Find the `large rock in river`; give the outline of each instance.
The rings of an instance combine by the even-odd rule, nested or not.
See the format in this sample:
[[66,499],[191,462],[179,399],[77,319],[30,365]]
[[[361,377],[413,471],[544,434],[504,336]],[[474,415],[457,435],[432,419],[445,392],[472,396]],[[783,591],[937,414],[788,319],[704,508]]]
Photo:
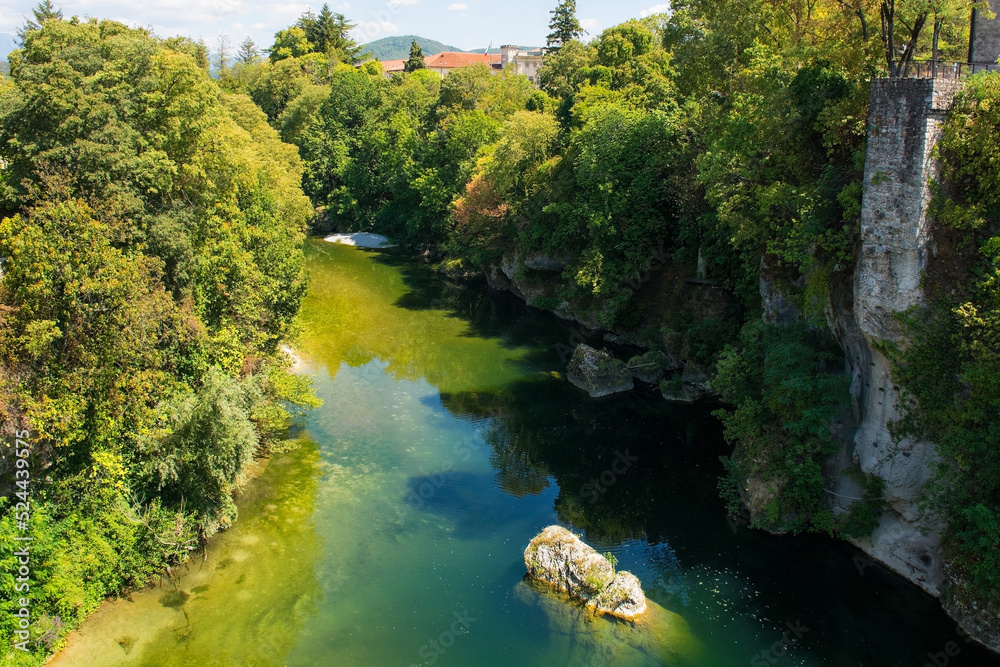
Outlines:
[[624,362],[615,358],[605,350],[600,350],[581,344],[576,349],[567,369],[567,377],[572,384],[588,392],[590,396],[596,398],[633,390],[635,385],[630,370]]
[[530,542],[524,553],[524,559],[530,578],[564,591],[572,597],[586,602],[587,606],[601,613],[632,620],[646,611],[646,600],[638,579],[629,572],[616,573],[610,562],[571,532],[559,526],[551,526],[545,529]]

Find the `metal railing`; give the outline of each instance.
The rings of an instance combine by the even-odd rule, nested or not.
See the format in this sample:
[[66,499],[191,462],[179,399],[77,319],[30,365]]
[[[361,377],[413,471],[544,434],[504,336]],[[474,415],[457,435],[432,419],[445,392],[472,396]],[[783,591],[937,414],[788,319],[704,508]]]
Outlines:
[[961,79],[982,72],[1000,72],[1000,66],[996,63],[976,63],[927,60],[929,61],[913,61],[900,66],[898,77],[905,78],[926,78]]

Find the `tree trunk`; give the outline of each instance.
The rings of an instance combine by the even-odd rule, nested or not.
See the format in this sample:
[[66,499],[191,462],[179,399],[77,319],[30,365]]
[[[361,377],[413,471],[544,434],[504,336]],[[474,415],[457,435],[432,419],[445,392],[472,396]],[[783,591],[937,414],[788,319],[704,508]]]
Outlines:
[[882,0],[881,7],[881,29],[882,39],[888,70],[889,77],[899,76],[894,66],[895,60],[894,25],[895,17],[895,0]]

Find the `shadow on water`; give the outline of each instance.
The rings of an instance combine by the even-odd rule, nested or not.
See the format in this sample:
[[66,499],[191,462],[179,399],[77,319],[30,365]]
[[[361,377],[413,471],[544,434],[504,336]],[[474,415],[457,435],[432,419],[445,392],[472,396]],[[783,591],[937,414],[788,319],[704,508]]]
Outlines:
[[[998,665],[997,657],[963,642],[936,600],[870,560],[851,545],[821,535],[774,536],[750,529],[727,516],[716,485],[723,471],[719,458],[729,451],[709,406],[692,408],[667,405],[650,393],[596,400],[555,379],[532,379],[510,384],[501,392],[442,395],[442,404],[457,417],[490,423],[485,439],[490,448],[496,484],[513,497],[537,491],[553,479],[560,489],[554,505],[561,523],[583,531],[588,542],[600,550],[614,552],[622,565],[642,578],[652,599],[683,614],[706,643],[733,614],[752,611],[760,617],[764,647],[781,638],[788,624],[809,628],[796,649],[831,665],[895,665],[920,667],[952,640],[961,644],[961,653],[950,665]],[[741,596],[749,602],[745,611],[738,608]]]
[[514,499],[509,497],[496,498],[494,482],[492,476],[460,471],[452,471],[411,477],[408,481],[405,501],[412,509],[436,515],[454,523],[453,535],[462,539],[481,539],[497,532],[503,532],[505,527],[521,519],[522,509]]
[[409,291],[394,302],[397,307],[417,311],[445,311],[448,317],[459,318],[468,324],[468,337],[502,339],[507,346],[534,345],[540,350],[529,361],[549,360],[557,345],[566,345],[576,332],[585,336],[592,333],[589,343],[593,345],[607,345],[593,332],[585,331],[576,323],[562,321],[547,312],[531,307],[511,293],[491,290],[483,277],[460,281],[448,280],[434,273],[427,264],[416,260],[404,251],[394,249],[374,251],[375,261],[398,270]]

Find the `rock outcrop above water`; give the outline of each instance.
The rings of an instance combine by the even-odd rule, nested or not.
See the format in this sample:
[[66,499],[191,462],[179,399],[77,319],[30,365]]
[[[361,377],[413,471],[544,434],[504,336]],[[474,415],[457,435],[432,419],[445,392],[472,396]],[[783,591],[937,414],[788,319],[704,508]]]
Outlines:
[[654,350],[632,358],[628,361],[628,367],[634,379],[649,384],[658,384],[663,377],[665,371],[673,370],[678,366],[662,351]]
[[693,362],[689,362],[682,373],[660,384],[661,393],[664,399],[672,403],[693,404],[712,395],[714,391],[709,387],[709,375]]
[[581,344],[576,349],[567,369],[567,378],[572,384],[585,391],[592,397],[596,398],[633,390],[635,386],[631,372],[625,362],[614,358],[608,351],[600,350]]
[[601,555],[571,532],[559,526],[549,526],[532,540],[524,553],[524,559],[530,578],[566,592],[569,596],[585,602],[587,606],[598,612],[629,620],[635,619],[646,611],[646,600],[639,581],[635,576],[627,572],[616,573],[610,561]]

